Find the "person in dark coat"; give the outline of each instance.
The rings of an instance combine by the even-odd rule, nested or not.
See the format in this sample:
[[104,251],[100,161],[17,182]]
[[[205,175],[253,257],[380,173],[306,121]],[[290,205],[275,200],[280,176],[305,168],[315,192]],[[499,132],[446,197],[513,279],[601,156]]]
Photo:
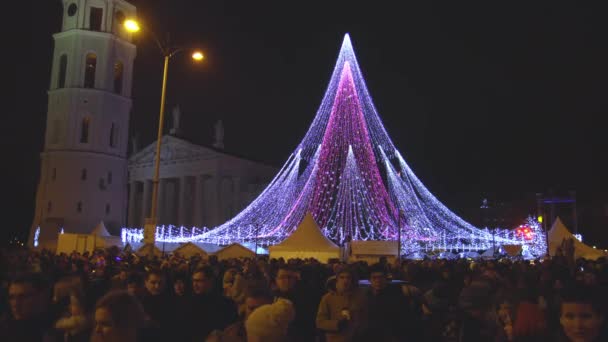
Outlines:
[[111,291],[99,299],[95,306],[93,324],[94,328],[90,340],[92,342],[123,342],[146,341],[156,340],[141,333],[145,323],[145,314],[140,302],[135,297],[124,291]]
[[178,273],[173,276],[173,280],[172,293],[170,297],[170,308],[166,309],[170,311],[168,319],[169,329],[171,333],[171,339],[178,341],[184,341],[188,339],[188,317],[190,304],[192,299],[190,295],[186,293],[186,285],[188,281],[188,277],[183,273]]
[[238,319],[237,309],[234,303],[229,299],[223,296],[221,292],[216,285],[217,281],[212,267],[202,267],[196,269],[192,275],[192,293],[191,302],[188,311],[188,322],[189,340],[194,341],[204,341],[213,330],[222,330]]
[[23,274],[12,280],[8,288],[8,297],[10,309],[10,316],[0,322],[0,340],[8,342],[34,342],[43,341],[43,339],[51,330],[55,318],[49,313],[50,293],[50,288],[44,278],[39,274]]
[[146,317],[146,322],[145,337],[160,341],[167,337],[169,333],[168,324],[168,318],[171,313],[170,301],[167,295],[163,293],[165,282],[164,275],[159,269],[150,269],[146,274],[144,284],[145,289],[143,294],[139,298],[143,307]]
[[307,341],[314,340],[316,330],[315,325],[316,312],[320,298],[313,293],[310,289],[305,289],[300,283],[301,281],[294,270],[285,265],[280,267],[277,271],[275,278],[275,288],[273,292],[275,300],[281,298],[289,300],[293,304],[295,311],[295,319],[289,324],[289,336],[292,341]]
[[407,304],[406,299],[401,290],[398,286],[392,286],[388,285],[387,270],[383,264],[374,264],[370,270],[370,280],[371,286],[368,292],[368,304],[369,308],[368,333],[369,338],[380,341],[401,341],[406,339],[406,325],[407,321],[406,312]]
[[127,288],[127,280],[129,275],[129,271],[128,267],[124,266],[123,265],[120,269],[119,273],[112,277],[111,280],[111,285],[110,285],[112,290],[126,290]]

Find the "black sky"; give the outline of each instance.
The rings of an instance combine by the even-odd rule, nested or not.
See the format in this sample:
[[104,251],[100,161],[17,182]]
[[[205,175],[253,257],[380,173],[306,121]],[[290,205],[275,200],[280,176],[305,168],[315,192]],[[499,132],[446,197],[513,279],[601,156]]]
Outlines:
[[[444,203],[473,222],[482,197],[505,201],[518,200],[536,192],[576,190],[581,207],[581,230],[590,237],[606,236],[608,211],[607,184],[608,165],[605,117],[608,107],[608,25],[603,10],[581,2],[563,4],[552,2],[454,2],[422,1],[408,3],[373,1],[158,1],[135,1],[140,17],[160,35],[169,32],[176,43],[203,46],[208,60],[202,65],[191,65],[186,55],[172,59],[169,72],[168,109],[179,103],[188,138],[202,144],[211,144],[214,121],[224,120],[226,150],[280,166],[303,137],[316,112],[328,82],[344,34],[349,32],[371,95],[389,134],[417,175]],[[15,207],[10,224],[14,231],[28,226],[31,222],[44,130],[52,48],[52,34],[61,28],[61,1],[41,1],[24,50],[32,52],[18,62],[32,72],[17,77],[18,102],[15,129],[7,132],[17,148],[8,186]],[[132,113],[130,129],[145,145],[153,141],[156,133],[162,60],[151,38],[137,37],[138,55],[135,64]]]

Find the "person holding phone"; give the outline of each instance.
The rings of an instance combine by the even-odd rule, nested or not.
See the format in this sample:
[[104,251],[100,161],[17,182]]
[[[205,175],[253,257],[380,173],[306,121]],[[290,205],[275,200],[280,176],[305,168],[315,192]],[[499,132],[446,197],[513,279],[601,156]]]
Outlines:
[[362,291],[358,287],[353,274],[349,269],[343,269],[336,275],[336,287],[335,291],[331,291],[323,296],[319,305],[316,321],[317,328],[325,332],[325,341],[330,342],[355,341],[365,337],[368,320],[368,307],[366,297]]

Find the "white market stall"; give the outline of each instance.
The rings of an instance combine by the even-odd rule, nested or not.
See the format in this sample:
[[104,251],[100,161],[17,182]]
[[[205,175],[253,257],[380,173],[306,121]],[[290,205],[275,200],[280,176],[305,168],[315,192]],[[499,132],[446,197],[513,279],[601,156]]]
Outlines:
[[234,243],[226,246],[214,253],[217,256],[218,260],[222,260],[236,258],[253,258],[256,256],[255,252],[246,247],[238,243]]
[[91,252],[98,248],[108,248],[114,246],[122,247],[122,242],[120,237],[112,236],[107,230],[102,220],[92,231],[90,234],[59,233],[56,251],[56,254],[64,253],[69,254],[75,251],[79,253]]
[[287,238],[277,245],[269,247],[270,258],[284,258],[285,260],[293,258],[313,258],[323,262],[327,262],[331,259],[341,258],[341,249],[326,237],[325,237],[310,213],[307,213],[302,221],[294,232]]
[[381,257],[386,257],[389,262],[392,262],[398,256],[398,241],[392,241],[351,241],[349,245],[350,247],[350,251],[349,262],[361,261],[365,261],[371,264],[378,262]]
[[574,255],[575,259],[579,258],[583,258],[591,260],[595,260],[603,256],[608,256],[606,253],[598,249],[595,249],[581,242],[573,236],[563,223],[559,217],[554,222],[552,228],[548,231],[549,253],[551,256],[555,256],[558,249],[563,246],[565,241],[566,242],[572,239],[574,247]]

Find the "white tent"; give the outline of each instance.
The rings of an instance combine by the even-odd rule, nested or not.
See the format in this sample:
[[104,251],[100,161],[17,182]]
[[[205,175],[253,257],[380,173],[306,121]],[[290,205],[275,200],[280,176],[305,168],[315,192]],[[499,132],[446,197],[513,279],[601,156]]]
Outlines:
[[221,260],[235,258],[255,258],[255,252],[246,247],[238,243],[234,243],[226,246],[214,253],[218,258],[218,260]]
[[350,262],[361,261],[366,261],[370,264],[378,262],[380,257],[386,257],[389,262],[392,262],[398,255],[398,241],[388,240],[390,241],[350,241],[350,253],[349,260]]
[[182,256],[186,258],[190,258],[197,255],[203,258],[207,258],[208,257],[208,253],[203,249],[199,246],[191,242],[187,242],[187,243],[182,244],[177,248],[173,250],[173,253],[177,253]]
[[480,257],[480,255],[478,252],[472,251],[463,251],[465,252],[460,252],[459,255],[462,258],[467,258],[476,259]]
[[307,213],[303,220],[294,232],[286,239],[279,244],[274,246],[270,246],[269,250],[270,258],[282,258],[286,259],[295,258],[314,258],[322,262],[328,262],[329,259],[340,258],[341,255],[340,248],[327,238],[323,234],[310,213]]
[[69,254],[75,251],[79,253],[90,252],[98,248],[107,248],[113,246],[123,246],[120,237],[110,235],[106,228],[104,223],[101,221],[93,229],[90,234],[59,233],[58,236],[56,251],[57,254],[64,253]]
[[111,236],[107,230],[103,221],[100,221],[96,226],[91,233],[91,234],[104,237],[109,236]]
[[497,255],[498,257],[499,253],[498,248],[489,248],[480,255],[481,258],[484,259],[494,259]]
[[574,243],[574,257],[595,260],[603,256],[608,256],[600,250],[591,247],[577,240],[570,232],[558,217],[551,228],[548,233],[549,247],[549,252],[551,256],[555,256],[558,247],[562,246],[563,241],[566,240],[572,239]]

